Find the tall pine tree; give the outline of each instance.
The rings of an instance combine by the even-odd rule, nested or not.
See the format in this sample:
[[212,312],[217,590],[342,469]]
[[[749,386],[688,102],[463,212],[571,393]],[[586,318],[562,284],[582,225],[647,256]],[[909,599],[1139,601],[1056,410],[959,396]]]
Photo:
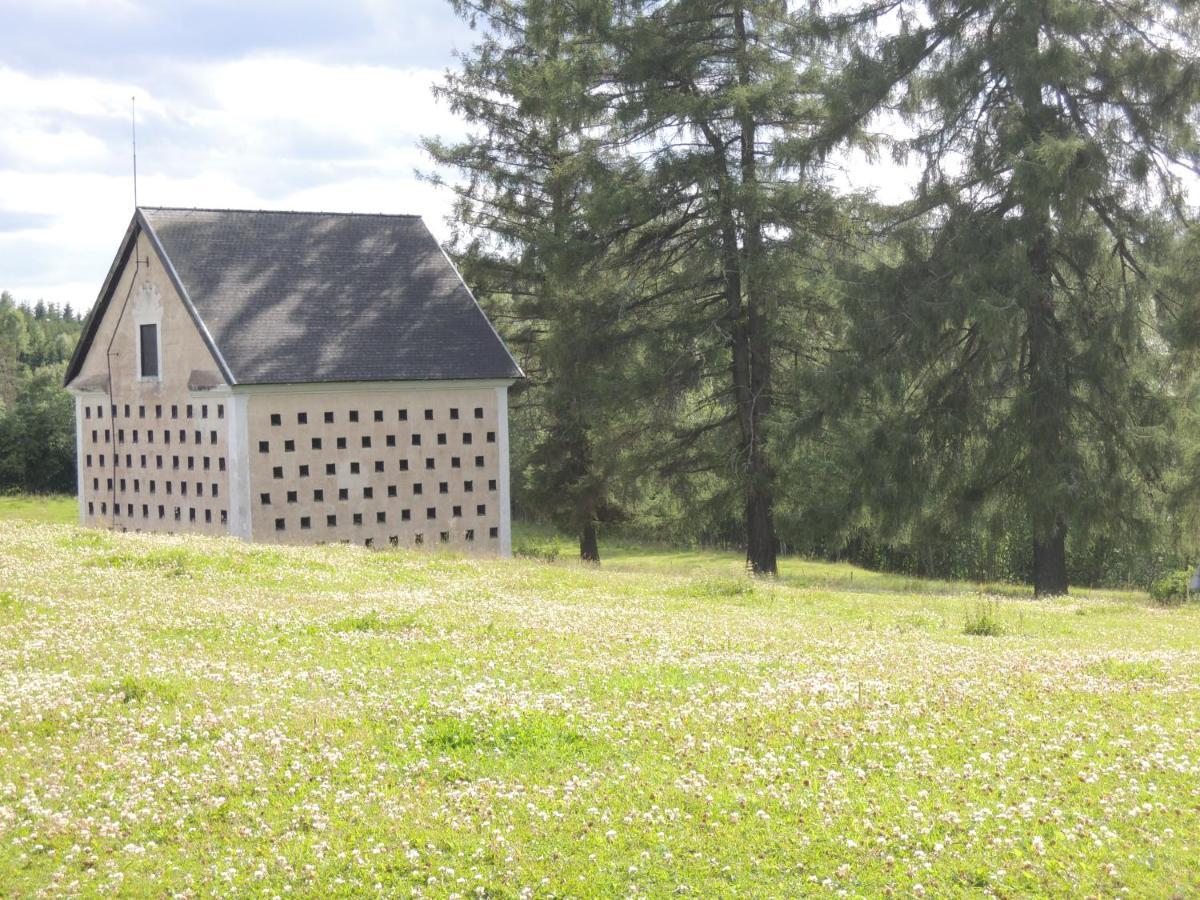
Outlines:
[[521,394],[527,434],[532,437],[521,476],[524,497],[555,523],[578,534],[582,560],[599,562],[597,524],[610,515],[611,455],[595,449],[602,414],[621,398],[610,382],[621,347],[617,317],[599,260],[605,245],[589,222],[589,201],[609,177],[602,160],[605,102],[592,91],[606,62],[605,47],[598,39],[609,19],[609,0],[454,0],[455,11],[483,29],[481,39],[436,91],[475,131],[458,144],[429,139],[424,144],[436,161],[459,177],[433,179],[457,191],[458,250],[466,272],[520,353],[530,381]]
[[773,517],[778,478],[772,437],[777,428],[774,355],[781,335],[781,311],[799,302],[793,264],[815,228],[832,214],[829,193],[812,163],[812,142],[826,112],[816,91],[816,68],[809,65],[815,20],[811,10],[790,11],[784,0],[647,0],[625,3],[611,34],[617,61],[610,87],[622,146],[643,174],[640,190],[630,191],[629,232],[622,244],[626,264],[642,272],[657,271],[663,295],[672,295],[681,308],[667,317],[681,338],[681,351],[706,361],[697,368],[697,389],[708,393],[703,406],[723,411],[696,424],[684,442],[720,426],[731,428],[730,457],[719,464],[741,498],[748,567],[756,573],[776,573],[778,544]]
[[1166,422],[1156,370],[1154,315],[1168,299],[1152,274],[1166,219],[1188,216],[1180,176],[1200,164],[1195,128],[1200,89],[1197,4],[1184,0],[927,0],[896,4],[901,26],[848,69],[836,105],[859,116],[882,105],[900,109],[912,137],[897,145],[922,167],[918,196],[892,219],[899,249],[850,296],[858,326],[858,361],[878,373],[892,412],[891,443],[914,457],[920,477],[961,514],[989,502],[1013,502],[1027,519],[1032,542],[1035,593],[1062,594],[1068,587],[1066,544],[1071,531],[1120,523],[1130,507],[1127,489],[1138,478],[1155,478],[1162,459],[1162,431]]

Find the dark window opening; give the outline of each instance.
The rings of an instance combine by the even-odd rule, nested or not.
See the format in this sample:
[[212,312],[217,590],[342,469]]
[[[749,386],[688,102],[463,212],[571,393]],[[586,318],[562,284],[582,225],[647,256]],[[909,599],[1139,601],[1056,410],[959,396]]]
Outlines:
[[158,353],[158,326],[154,324],[142,324],[140,328],[140,357],[141,377],[146,378],[157,378],[159,374]]

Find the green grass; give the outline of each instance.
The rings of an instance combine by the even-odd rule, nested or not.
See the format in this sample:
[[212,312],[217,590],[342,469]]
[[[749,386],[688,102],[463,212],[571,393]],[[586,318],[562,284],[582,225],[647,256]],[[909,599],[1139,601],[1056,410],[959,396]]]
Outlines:
[[790,558],[777,582],[745,577],[736,555],[609,546],[601,569],[558,561],[466,559],[447,554],[240,545],[237,541],[109,534],[3,514],[0,539],[0,895],[503,896],[744,896],[1196,896],[1200,881],[1200,607],[1157,607],[1137,593],[1083,591],[1055,601],[1034,601],[1015,589],[923,582]]
[[79,521],[78,503],[74,496],[58,495],[0,495],[0,521],[10,521],[15,520],[50,523],[73,524]]
[[[1031,587],[1007,583],[969,583],[917,578],[913,576],[873,571],[848,563],[834,563],[786,556],[779,559],[779,583],[796,587],[815,587],[863,592],[936,593],[958,594],[966,590],[981,594],[1016,597],[1030,596]],[[601,558],[606,569],[645,573],[677,574],[681,572],[710,575],[718,579],[744,577],[745,559],[741,552],[636,545],[618,539],[601,541]],[[514,554],[557,563],[571,562],[577,558],[578,548],[572,541],[543,526],[515,522],[513,542]],[[1146,593],[1137,590],[1087,589],[1088,596],[1112,598],[1119,601],[1141,601]]]

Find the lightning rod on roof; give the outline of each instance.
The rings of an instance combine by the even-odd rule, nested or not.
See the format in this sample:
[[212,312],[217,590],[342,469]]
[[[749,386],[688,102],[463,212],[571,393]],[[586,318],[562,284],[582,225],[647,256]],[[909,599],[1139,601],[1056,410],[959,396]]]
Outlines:
[[137,180],[136,132],[136,97],[131,95],[131,127],[132,149],[133,175],[133,191],[135,211],[138,205]]

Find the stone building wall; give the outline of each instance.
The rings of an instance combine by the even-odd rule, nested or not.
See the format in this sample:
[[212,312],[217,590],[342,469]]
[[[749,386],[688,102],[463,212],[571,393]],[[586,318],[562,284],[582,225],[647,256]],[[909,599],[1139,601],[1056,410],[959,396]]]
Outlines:
[[378,547],[452,546],[457,549],[495,553],[508,551],[506,387],[431,383],[408,385],[324,385],[250,389],[246,404],[250,531],[255,540],[300,543],[344,541]]
[[[141,234],[132,257],[117,282],[115,293],[74,384],[85,386],[76,392],[77,441],[81,523],[133,530],[219,534],[228,532],[228,399],[221,390],[189,392],[188,381],[192,371],[203,371],[219,378],[218,367],[148,240]],[[141,324],[158,324],[160,354],[159,379],[140,379],[137,333]]]

